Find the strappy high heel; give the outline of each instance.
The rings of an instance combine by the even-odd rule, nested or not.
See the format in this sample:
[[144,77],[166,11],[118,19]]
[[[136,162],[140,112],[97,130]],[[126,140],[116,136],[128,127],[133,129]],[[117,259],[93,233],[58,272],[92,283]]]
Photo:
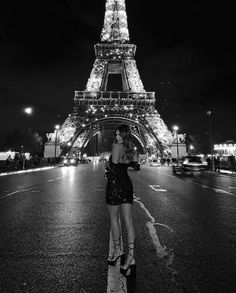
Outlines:
[[130,275],[132,270],[135,270],[136,266],[134,257],[133,252],[131,255],[130,251],[133,250],[134,250],[134,243],[129,243],[128,246],[128,251],[127,255],[132,256],[121,265],[120,269],[120,273],[125,276],[126,276]]
[[107,260],[108,265],[115,266],[117,261],[118,261],[119,258],[123,255],[123,251],[121,247],[121,243],[119,238],[118,240],[113,240],[114,244],[114,251],[111,257],[110,255]]

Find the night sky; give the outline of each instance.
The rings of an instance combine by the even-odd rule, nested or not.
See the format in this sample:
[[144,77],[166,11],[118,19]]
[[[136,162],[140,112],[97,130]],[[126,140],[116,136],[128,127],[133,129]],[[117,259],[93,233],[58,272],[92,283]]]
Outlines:
[[[235,9],[225,2],[206,4],[207,1],[177,1],[173,4],[168,1],[151,0],[147,1],[126,0],[126,4],[131,42],[137,45],[136,62],[146,91],[156,91],[156,107],[169,128],[176,124],[180,126],[180,132],[199,138],[203,141],[209,139],[207,110],[212,110],[212,123],[214,142],[222,142],[228,140],[236,140],[236,74]],[[47,0],[33,1],[4,1],[0,9],[0,131],[26,128],[27,122],[34,130],[44,134],[53,130],[55,124],[62,123],[69,113],[73,111],[74,90],[84,90],[95,59],[93,45],[100,42],[100,35],[103,24],[105,8],[105,0]],[[23,112],[24,106],[34,106],[34,113],[29,119]]]

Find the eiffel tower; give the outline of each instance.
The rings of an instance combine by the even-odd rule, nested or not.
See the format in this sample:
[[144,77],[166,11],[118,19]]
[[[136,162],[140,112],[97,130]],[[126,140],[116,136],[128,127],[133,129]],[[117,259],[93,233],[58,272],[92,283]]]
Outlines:
[[[129,125],[134,138],[143,152],[158,152],[162,154],[165,150],[168,150],[173,139],[172,134],[167,127],[155,108],[155,93],[145,91],[135,62],[136,45],[130,43],[127,19],[125,0],[107,0],[103,29],[101,33],[101,42],[94,46],[96,58],[91,73],[84,91],[75,91],[75,95],[74,100],[75,104],[73,113],[68,116],[61,128],[59,137],[61,147],[68,151],[69,149],[83,153],[91,140],[95,138],[98,144],[100,141],[100,152],[108,150],[108,144],[111,149],[112,138],[111,134],[117,125],[124,123]],[[109,78],[120,76],[122,86],[120,91],[116,90],[112,91],[108,90]]]

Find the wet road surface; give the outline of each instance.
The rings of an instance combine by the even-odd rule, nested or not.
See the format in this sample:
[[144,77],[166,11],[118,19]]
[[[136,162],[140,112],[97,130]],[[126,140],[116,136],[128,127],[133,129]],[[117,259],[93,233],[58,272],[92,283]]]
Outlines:
[[[63,167],[38,172],[0,177],[0,292],[79,292],[83,293],[128,292],[235,292],[236,277],[236,177],[213,173],[197,174],[193,176],[174,176],[170,167],[157,167],[143,166],[139,172],[129,171],[135,189],[134,218],[137,232],[136,249],[136,277],[123,278],[119,273],[119,264],[115,267],[107,267],[106,260],[111,244],[109,229],[109,221],[104,200],[105,187],[106,181],[103,177],[103,163],[91,163],[74,167]],[[126,241],[126,233],[123,229],[124,245]]]

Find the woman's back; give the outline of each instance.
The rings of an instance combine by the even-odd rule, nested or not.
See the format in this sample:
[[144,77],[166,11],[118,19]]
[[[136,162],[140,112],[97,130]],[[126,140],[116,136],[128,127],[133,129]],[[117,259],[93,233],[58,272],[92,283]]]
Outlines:
[[133,160],[131,159],[127,159],[126,156],[123,143],[114,143],[112,149],[112,162],[117,164],[118,163],[124,164],[128,164]]

